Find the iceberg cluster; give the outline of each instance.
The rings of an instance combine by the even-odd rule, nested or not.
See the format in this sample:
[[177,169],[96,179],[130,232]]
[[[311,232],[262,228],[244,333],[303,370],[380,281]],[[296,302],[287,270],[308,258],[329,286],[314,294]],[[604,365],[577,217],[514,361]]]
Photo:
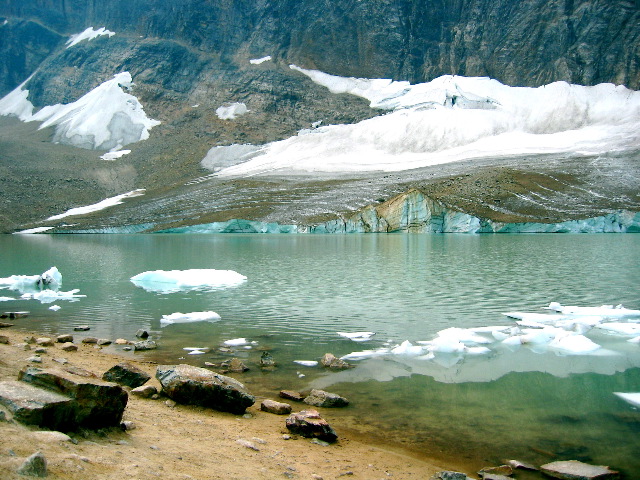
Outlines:
[[55,125],[54,142],[89,149],[105,150],[115,152],[120,151],[124,145],[134,143],[148,138],[150,129],[159,125],[159,121],[148,118],[137,98],[125,91],[133,86],[132,78],[129,72],[121,72],[72,103],[46,106],[33,115],[34,107],[28,99],[29,91],[24,89],[28,80],[0,100],[0,115],[9,116],[16,116],[23,121],[35,121],[42,122],[40,129]]
[[412,342],[408,340],[396,345],[389,345],[378,349],[353,352],[342,357],[343,360],[358,360],[382,356],[411,356],[421,360],[430,360],[450,362],[455,365],[469,355],[493,355],[525,347],[536,353],[554,353],[562,356],[600,354],[601,345],[587,335],[607,334],[628,337],[628,342],[635,343],[640,342],[640,310],[627,309],[621,306],[605,305],[598,307],[563,306],[554,302],[545,308],[559,313],[546,314],[522,312],[508,312],[503,315],[515,320],[515,325],[505,325],[464,328],[453,327],[442,330],[431,340]]
[[[0,278],[0,289],[5,289],[17,291],[21,294],[20,300],[36,300],[44,304],[52,303],[59,300],[74,301],[85,296],[78,293],[80,289],[75,289],[65,292],[59,290],[62,284],[62,275],[57,268],[54,266],[39,275],[13,275],[4,278]],[[16,300],[14,298],[8,297],[0,297],[0,301]]]
[[262,146],[257,155],[243,163],[227,167],[217,172],[217,176],[246,176],[262,174],[293,174],[323,172],[399,171],[458,161],[498,156],[517,156],[527,154],[569,153],[580,156],[635,148],[640,140],[640,93],[612,84],[602,84],[589,87],[557,82],[537,88],[511,87],[492,79],[446,75],[425,83],[415,85],[383,79],[367,79],[339,77],[291,65],[292,69],[302,73],[334,93],[347,93],[366,98],[372,107],[390,113],[349,125],[331,125],[302,131],[296,136]]
[[166,271],[162,270],[148,271],[133,276],[130,280],[135,285],[142,288],[147,291],[158,293],[173,293],[181,291],[198,290],[213,290],[239,286],[247,280],[247,277],[231,270],[201,269],[190,269],[186,270],[174,270]]

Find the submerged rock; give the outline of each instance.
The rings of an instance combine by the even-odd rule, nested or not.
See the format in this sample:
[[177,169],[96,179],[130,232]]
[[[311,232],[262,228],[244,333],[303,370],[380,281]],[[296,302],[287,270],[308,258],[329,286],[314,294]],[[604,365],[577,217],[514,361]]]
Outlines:
[[307,397],[303,401],[307,404],[313,406],[330,408],[345,407],[349,405],[349,401],[345,398],[337,394],[324,391],[323,390],[313,389]]
[[338,370],[352,368],[352,365],[341,359],[336,357],[331,353],[326,353],[322,358],[320,362],[324,367]]
[[279,392],[279,396],[282,398],[299,402],[303,401],[305,397],[306,396],[298,392],[289,390],[283,390]]
[[562,461],[552,462],[541,466],[540,469],[543,473],[554,478],[565,480],[608,480],[620,478],[619,472],[610,470],[608,466],[597,466],[588,464],[574,460]]
[[273,357],[268,351],[265,351],[261,353],[260,365],[262,368],[266,368],[275,367],[276,363]]
[[304,410],[300,412],[291,414],[286,420],[286,427],[292,432],[307,438],[316,438],[331,443],[335,442],[338,437],[336,433],[330,425],[320,415],[316,410]]
[[221,364],[221,366],[224,370],[226,372],[242,373],[247,371],[250,369],[239,359],[235,357]]
[[162,385],[164,392],[172,399],[179,403],[197,405],[238,414],[243,414],[247,408],[255,402],[254,396],[249,393],[241,382],[229,377],[205,369],[184,364],[178,365],[162,365],[157,367],[156,377]]

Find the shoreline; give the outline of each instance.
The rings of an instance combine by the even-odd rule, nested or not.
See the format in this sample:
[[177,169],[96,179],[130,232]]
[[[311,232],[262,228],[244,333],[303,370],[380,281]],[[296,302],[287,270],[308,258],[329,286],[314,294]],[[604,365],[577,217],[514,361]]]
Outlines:
[[[337,444],[322,446],[303,438],[286,439],[285,416],[262,412],[259,406],[264,397],[258,397],[243,417],[200,407],[182,405],[168,406],[166,396],[154,401],[130,395],[123,419],[134,423],[135,429],[124,431],[116,428],[94,432],[70,432],[71,441],[54,440],[40,433],[40,428],[9,422],[0,422],[0,434],[3,438],[3,447],[0,451],[0,476],[8,480],[23,479],[16,471],[24,459],[37,451],[42,451],[48,461],[49,479],[119,479],[124,478],[223,479],[295,478],[326,479],[344,477],[368,479],[389,478],[425,479],[441,470],[454,470],[469,473],[471,466],[449,459],[444,460],[420,458],[419,453],[396,445],[386,445],[332,422],[329,408],[318,410],[339,434]],[[161,387],[155,377],[156,363],[145,359],[125,357],[89,344],[78,343],[78,352],[63,352],[57,343],[41,355],[42,364],[26,361],[34,352],[17,346],[29,337],[40,337],[38,333],[11,327],[0,329],[0,335],[7,336],[10,344],[0,344],[0,380],[15,380],[20,369],[27,365],[46,368],[57,364],[53,359],[63,357],[72,365],[83,368],[99,377],[115,364],[126,361],[150,374],[152,378],[147,384]],[[254,443],[256,451],[238,442],[243,440]],[[305,409],[293,403],[294,412]]]

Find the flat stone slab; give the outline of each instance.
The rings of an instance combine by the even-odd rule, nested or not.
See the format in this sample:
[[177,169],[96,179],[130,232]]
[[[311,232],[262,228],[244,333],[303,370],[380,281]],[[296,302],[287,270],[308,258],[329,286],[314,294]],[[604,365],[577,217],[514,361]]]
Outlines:
[[19,374],[18,380],[69,397],[73,400],[75,420],[62,431],[74,430],[79,427],[94,429],[116,426],[120,424],[128,399],[128,394],[120,385],[103,381],[93,376],[86,376],[80,375],[56,368],[43,369],[34,367],[25,367]]
[[562,461],[552,462],[541,466],[540,470],[547,475],[556,478],[564,480],[602,480],[619,479],[619,472],[611,470],[606,466],[598,466],[588,464],[574,460]]
[[2,381],[0,385],[0,404],[7,408],[15,420],[23,424],[43,426],[55,430],[68,430],[69,425],[74,424],[74,408],[73,401],[70,397],[50,391],[19,381]]

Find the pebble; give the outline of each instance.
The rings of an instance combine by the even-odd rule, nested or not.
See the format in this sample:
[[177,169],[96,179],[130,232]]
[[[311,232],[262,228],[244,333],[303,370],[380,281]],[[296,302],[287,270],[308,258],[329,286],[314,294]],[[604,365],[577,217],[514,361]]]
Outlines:
[[123,430],[127,431],[134,430],[136,427],[135,423],[131,421],[123,421],[121,425],[123,429]]
[[27,361],[34,363],[42,363],[42,358],[36,355],[37,356],[34,356],[27,358]]
[[33,351],[37,354],[46,354],[47,352],[47,348],[43,347],[38,347],[40,348],[37,348]]
[[168,399],[164,402],[165,404],[165,405],[171,408],[175,407],[177,403],[174,400]]
[[60,357],[56,358],[51,359],[55,362],[63,365],[69,363],[67,359],[65,358]]
[[257,451],[261,450],[252,442],[247,440],[242,439],[238,439],[237,438],[236,443],[245,447],[253,450]]

